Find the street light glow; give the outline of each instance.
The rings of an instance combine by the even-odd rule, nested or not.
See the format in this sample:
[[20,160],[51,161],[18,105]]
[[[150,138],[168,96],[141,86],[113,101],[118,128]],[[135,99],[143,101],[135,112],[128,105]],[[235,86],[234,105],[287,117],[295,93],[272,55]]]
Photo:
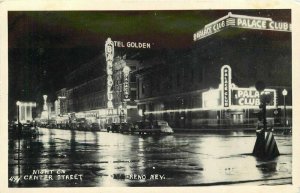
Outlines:
[[288,92],[287,91],[285,88],[282,92],[282,95],[285,96],[286,96]]
[[129,74],[130,70],[131,69],[127,66],[126,65],[123,69],[124,74]]
[[140,109],[138,111],[139,116],[143,116],[143,111],[144,110]]

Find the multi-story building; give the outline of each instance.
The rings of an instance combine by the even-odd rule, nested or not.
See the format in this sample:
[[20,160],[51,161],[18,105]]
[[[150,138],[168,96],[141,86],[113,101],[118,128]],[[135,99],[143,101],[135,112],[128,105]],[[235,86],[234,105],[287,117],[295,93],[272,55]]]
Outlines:
[[67,102],[66,98],[67,94],[67,89],[65,88],[64,88],[60,89],[60,90],[56,92],[57,100],[55,101],[57,105],[56,110],[57,114],[60,115],[66,115],[68,111],[67,110]]
[[[188,128],[205,126],[210,125],[237,125],[244,124],[252,125],[258,120],[253,113],[258,110],[258,104],[248,105],[235,104],[237,99],[242,96],[236,95],[238,90],[244,91],[243,100],[259,100],[259,96],[251,96],[251,93],[257,93],[254,87],[256,82],[260,80],[264,81],[267,89],[275,89],[275,93],[272,92],[272,104],[269,105],[268,117],[270,122],[274,117],[273,112],[283,111],[284,101],[287,106],[287,116],[291,119],[291,33],[283,31],[277,31],[250,29],[229,28],[194,42],[190,48],[165,51],[150,60],[139,64],[137,68],[138,101],[138,108],[143,110],[147,118],[151,120],[156,119],[163,119],[168,121],[172,127]],[[230,99],[231,103],[229,107],[222,107],[222,101],[221,92],[217,92],[222,82],[221,69],[223,65],[229,65],[232,71],[231,75],[232,86],[229,92],[233,94]],[[282,89],[288,90],[289,96],[282,96]]]
[[[71,118],[85,118],[92,122],[105,123],[107,114],[107,94],[105,66],[105,59],[104,55],[100,55],[89,62],[81,65],[81,66],[70,73],[65,77],[66,81],[66,87],[56,92],[57,96],[60,101],[61,114],[68,113]],[[113,82],[114,80],[113,92],[114,98],[113,103],[117,113],[121,104],[122,108],[127,107],[127,104],[131,105],[134,101],[136,97],[136,91],[135,78],[133,77],[131,72],[135,70],[138,61],[131,60],[127,60],[124,58],[116,57],[113,66]],[[125,66],[129,68],[129,75],[127,79],[126,89],[123,69]],[[118,114],[115,121],[119,121],[120,116]],[[125,97],[125,90],[127,94]]]

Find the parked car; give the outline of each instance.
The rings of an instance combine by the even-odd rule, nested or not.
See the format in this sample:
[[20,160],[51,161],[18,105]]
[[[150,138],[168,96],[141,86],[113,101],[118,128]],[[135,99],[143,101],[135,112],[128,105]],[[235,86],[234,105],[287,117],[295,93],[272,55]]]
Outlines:
[[38,128],[36,127],[31,123],[26,123],[22,125],[22,131],[21,133],[22,137],[28,137],[33,138],[37,137],[37,136],[39,133]]
[[144,134],[142,133],[149,134],[153,134],[151,133],[158,134],[170,134],[174,133],[173,129],[169,126],[167,122],[162,120],[158,120],[153,122],[146,121],[142,121],[136,122],[137,127],[139,131],[139,134]]
[[114,133],[115,132],[119,132],[120,126],[118,123],[113,123],[107,126],[107,132],[111,132],[110,131]]
[[121,123],[120,129],[120,133],[135,133],[133,132],[137,129],[134,127],[134,124],[130,123]]
[[170,134],[174,133],[173,129],[169,126],[168,122],[162,120],[158,120],[157,122],[157,126],[160,130],[161,132],[166,134]]
[[92,123],[91,126],[91,130],[94,131],[100,131],[100,127],[99,123]]

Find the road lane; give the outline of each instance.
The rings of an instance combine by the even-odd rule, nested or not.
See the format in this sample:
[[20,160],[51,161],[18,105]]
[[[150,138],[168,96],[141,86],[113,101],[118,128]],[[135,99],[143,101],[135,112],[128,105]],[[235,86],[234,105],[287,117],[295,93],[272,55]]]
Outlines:
[[[186,134],[182,133],[166,136],[143,136],[114,133],[74,131],[54,129],[48,129],[40,128],[41,135],[36,139],[21,139],[20,144],[20,154],[18,148],[18,140],[9,140],[9,177],[20,176],[20,184],[12,180],[8,184],[13,187],[18,186],[25,187],[80,186],[171,186],[198,185],[243,184],[290,184],[292,173],[292,137],[279,134],[275,134],[281,156],[271,161],[259,160],[251,155],[256,138],[255,133],[231,132],[215,133],[192,133]],[[47,179],[29,180],[29,176],[38,170],[53,170],[52,180]],[[83,175],[80,180],[78,175]]]

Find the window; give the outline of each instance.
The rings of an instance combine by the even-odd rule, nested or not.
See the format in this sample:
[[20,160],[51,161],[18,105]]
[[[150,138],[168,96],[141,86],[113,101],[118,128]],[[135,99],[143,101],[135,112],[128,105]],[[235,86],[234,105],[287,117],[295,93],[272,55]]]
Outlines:
[[142,89],[141,90],[143,95],[145,92],[145,86],[143,82],[141,84]]

